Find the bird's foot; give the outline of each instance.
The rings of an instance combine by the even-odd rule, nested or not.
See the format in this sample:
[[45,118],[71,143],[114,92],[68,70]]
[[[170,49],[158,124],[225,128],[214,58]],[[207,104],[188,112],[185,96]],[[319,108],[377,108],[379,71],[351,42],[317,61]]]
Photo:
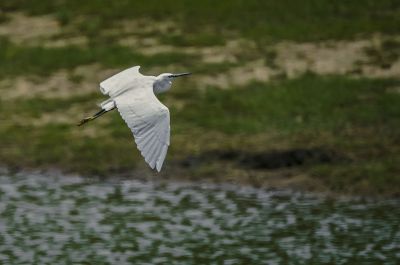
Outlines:
[[101,110],[92,116],[82,119],[77,125],[78,126],[80,126],[88,122],[89,121],[93,120],[101,116],[109,111],[111,110],[109,110],[101,109]]
[[92,120],[92,117],[87,117],[89,118],[85,118],[80,121],[77,125],[78,126],[80,126],[86,123],[91,120]]

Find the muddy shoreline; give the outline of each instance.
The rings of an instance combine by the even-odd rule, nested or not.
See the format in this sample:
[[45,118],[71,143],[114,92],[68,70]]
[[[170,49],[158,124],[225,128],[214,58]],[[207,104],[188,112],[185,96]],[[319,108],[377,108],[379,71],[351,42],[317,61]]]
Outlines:
[[233,185],[256,188],[267,190],[289,190],[295,192],[318,194],[335,198],[344,197],[372,199],[389,198],[400,198],[400,193],[382,194],[371,194],[363,191],[333,190],[317,176],[310,174],[308,167],[319,164],[349,163],[351,160],[343,155],[331,150],[321,148],[274,150],[266,152],[241,152],[237,150],[220,150],[208,151],[198,155],[189,155],[181,159],[173,159],[167,160],[161,172],[152,171],[145,163],[139,163],[130,169],[115,169],[98,174],[76,172],[50,166],[38,167],[8,166],[4,165],[0,167],[0,174],[4,175],[29,174],[38,174],[48,176],[56,175],[66,177],[79,175],[88,180],[135,179],[146,181],[150,180],[163,182],[178,181],[196,183],[205,183],[221,185]]

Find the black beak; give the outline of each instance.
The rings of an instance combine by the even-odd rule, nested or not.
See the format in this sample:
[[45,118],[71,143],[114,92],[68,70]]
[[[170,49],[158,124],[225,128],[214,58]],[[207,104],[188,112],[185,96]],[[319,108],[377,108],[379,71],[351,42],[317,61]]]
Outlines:
[[188,73],[184,73],[172,74],[171,77],[174,78],[183,76],[190,75],[192,74],[190,72],[186,72]]

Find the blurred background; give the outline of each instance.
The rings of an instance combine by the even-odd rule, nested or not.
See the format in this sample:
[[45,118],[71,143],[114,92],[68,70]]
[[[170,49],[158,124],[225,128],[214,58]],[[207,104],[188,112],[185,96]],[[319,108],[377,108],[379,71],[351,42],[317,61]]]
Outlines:
[[[169,264],[264,264],[355,263],[395,264],[400,244],[398,199],[400,186],[400,2],[395,0],[334,1],[322,0],[292,1],[233,0],[229,1],[149,0],[145,1],[3,0],[0,4],[0,121],[1,208],[4,219],[0,223],[0,261],[14,265],[31,260],[38,264],[70,262],[104,264],[128,263]],[[163,72],[194,72],[192,76],[175,81],[172,90],[159,98],[171,111],[171,145],[162,171],[159,175],[150,171],[137,150],[129,129],[115,111],[83,127],[74,126],[80,119],[99,110],[95,104],[104,100],[97,86],[101,81],[118,72],[139,64],[144,75],[157,75]],[[322,192],[331,195],[323,198],[313,196]]]

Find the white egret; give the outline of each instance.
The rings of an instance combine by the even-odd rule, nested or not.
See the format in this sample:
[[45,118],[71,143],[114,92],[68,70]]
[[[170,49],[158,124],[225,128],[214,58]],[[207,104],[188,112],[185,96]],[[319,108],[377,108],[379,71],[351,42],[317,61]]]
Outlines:
[[110,111],[116,108],[131,130],[138,148],[145,159],[152,169],[156,169],[160,173],[170,142],[170,117],[168,108],[161,103],[155,95],[169,90],[172,84],[174,78],[191,74],[192,73],[182,73],[178,74],[164,73],[157,76],[146,76],[139,73],[140,66],[136,66],[125,70],[107,79],[100,83],[100,89],[102,93],[111,97],[100,104],[101,110],[92,116],[86,118],[81,121],[78,126],[82,125],[89,121],[93,120]]

